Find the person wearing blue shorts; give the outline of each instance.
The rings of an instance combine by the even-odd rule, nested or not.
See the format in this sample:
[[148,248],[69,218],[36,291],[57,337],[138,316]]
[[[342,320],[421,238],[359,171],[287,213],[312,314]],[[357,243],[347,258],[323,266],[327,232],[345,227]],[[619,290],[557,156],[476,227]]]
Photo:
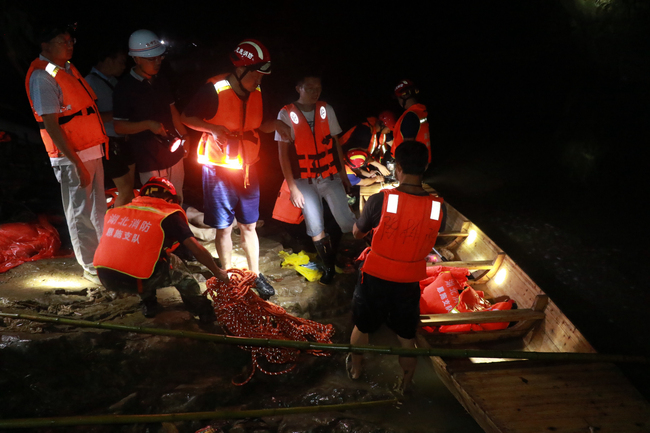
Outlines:
[[245,251],[249,269],[257,274],[256,287],[262,298],[268,298],[274,294],[274,289],[259,271],[259,242],[256,231],[256,224],[259,217],[259,201],[260,197],[259,182],[254,164],[259,160],[260,139],[259,132],[269,133],[275,131],[288,138],[290,134],[290,128],[278,120],[263,121],[263,110],[260,84],[263,77],[271,72],[270,54],[264,45],[253,39],[241,41],[229,57],[235,68],[233,72],[212,77],[199,89],[182,114],[181,119],[187,126],[203,133],[198,146],[198,160],[203,166],[204,222],[217,229],[215,244],[222,266],[226,269],[232,268],[232,228],[235,217],[242,236],[242,245]]

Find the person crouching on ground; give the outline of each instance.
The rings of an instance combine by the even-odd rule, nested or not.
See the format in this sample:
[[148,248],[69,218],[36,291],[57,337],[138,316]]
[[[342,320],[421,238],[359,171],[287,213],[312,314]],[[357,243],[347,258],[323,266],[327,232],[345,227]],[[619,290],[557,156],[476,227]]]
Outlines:
[[178,241],[192,252],[198,261],[208,268],[217,278],[225,282],[229,281],[227,273],[216,265],[211,255],[193,236],[188,224],[185,213],[179,204],[175,188],[166,178],[152,177],[143,185],[140,196],[135,198],[130,204],[109,210],[105,217],[104,231],[94,257],[94,265],[98,270],[98,275],[102,284],[110,290],[137,291],[141,297],[142,311],[145,317],[154,317],[158,309],[156,289],[173,286],[178,290],[185,305],[192,314],[198,317],[202,323],[213,323],[216,317],[211,302],[201,294],[199,285],[181,259],[167,250]]
[[[351,345],[368,345],[369,333],[375,332],[384,323],[397,334],[401,347],[414,349],[416,332],[419,321],[420,280],[426,278],[426,257],[433,248],[443,221],[443,200],[428,193],[422,187],[422,177],[427,167],[428,150],[424,144],[416,141],[404,141],[396,152],[396,176],[400,184],[397,188],[383,190],[369,198],[359,219],[353,229],[354,238],[361,239],[374,230],[371,246],[362,253],[358,260],[363,260],[353,298],[353,321],[355,326],[350,337]],[[395,391],[403,394],[413,378],[418,358],[399,356],[399,362],[404,374]],[[350,353],[346,359],[346,368],[350,379],[357,379],[361,376],[363,355]]]

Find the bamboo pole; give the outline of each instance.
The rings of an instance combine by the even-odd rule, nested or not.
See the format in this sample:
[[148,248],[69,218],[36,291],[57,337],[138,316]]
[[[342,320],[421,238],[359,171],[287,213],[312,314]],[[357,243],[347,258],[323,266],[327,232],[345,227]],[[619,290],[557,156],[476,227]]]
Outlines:
[[310,350],[361,353],[389,354],[412,357],[417,356],[434,356],[454,358],[489,358],[524,359],[542,361],[608,362],[648,363],[650,360],[644,356],[566,352],[540,352],[493,350],[430,348],[410,348],[379,346],[356,346],[341,343],[331,344],[289,340],[279,340],[264,338],[254,338],[234,337],[217,334],[122,325],[71,319],[32,314],[4,313],[0,312],[0,317],[30,320],[40,322],[61,324],[84,327],[114,330],[137,333],[187,338],[224,344],[241,346],[280,347]]
[[110,415],[78,416],[43,418],[0,419],[0,428],[27,428],[73,426],[84,425],[129,424],[171,422],[198,420],[233,419],[254,418],[306,413],[340,411],[356,409],[363,409],[389,405],[397,403],[398,399],[384,400],[330,405],[248,410],[226,410],[202,412],[163,414],[129,415]]

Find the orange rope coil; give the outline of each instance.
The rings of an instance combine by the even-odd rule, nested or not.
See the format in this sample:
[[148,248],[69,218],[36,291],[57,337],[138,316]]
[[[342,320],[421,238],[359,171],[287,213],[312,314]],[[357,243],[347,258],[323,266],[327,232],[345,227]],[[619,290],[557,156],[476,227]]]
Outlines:
[[[306,319],[298,318],[287,313],[285,309],[262,299],[250,289],[255,285],[256,273],[245,269],[228,269],[231,281],[227,284],[213,277],[206,282],[207,294],[212,298],[218,322],[231,335],[242,337],[327,343],[331,343],[331,338],[334,334],[334,327],[330,324],[326,325]],[[300,349],[286,348],[238,346],[243,349],[251,352],[252,360],[252,370],[250,376],[241,383],[232,382],[236,385],[243,385],[249,382],[257,369],[268,375],[279,375],[294,370]],[[288,368],[277,372],[268,371],[259,364],[260,357],[272,364],[291,364]],[[316,356],[329,356],[329,353],[318,350],[307,350],[306,352]]]

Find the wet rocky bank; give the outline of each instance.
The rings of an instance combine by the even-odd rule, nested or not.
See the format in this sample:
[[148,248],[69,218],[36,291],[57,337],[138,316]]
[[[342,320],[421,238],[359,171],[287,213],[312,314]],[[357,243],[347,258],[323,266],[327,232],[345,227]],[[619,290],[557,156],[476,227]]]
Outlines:
[[[302,353],[294,371],[280,375],[266,375],[256,370],[251,381],[242,386],[233,385],[249,377],[252,366],[250,353],[237,347],[183,338],[94,329],[0,317],[0,419],[101,415],[155,414],[279,408],[362,402],[393,399],[392,387],[399,373],[396,357],[367,356],[367,373],[362,380],[352,382],[345,373],[343,352],[320,358]],[[148,319],[141,314],[138,297],[131,293],[115,293],[81,279],[81,269],[73,258],[56,258],[27,263],[0,275],[0,306],[4,313],[37,314],[131,326],[200,332],[222,333],[220,326],[203,326],[186,311],[174,288],[164,288],[157,293],[163,310],[154,318]],[[217,432],[373,432],[444,431],[481,431],[472,419],[440,384],[436,384],[430,367],[421,362],[416,400],[389,407],[354,411],[264,417],[256,419],[200,420],[162,423],[55,427],[0,430],[11,432],[192,432],[210,426]],[[347,343],[351,329],[349,306],[355,279],[355,273],[339,274],[331,287],[309,282],[290,268],[281,268],[278,253],[283,247],[280,241],[300,249],[300,240],[288,234],[275,224],[270,223],[259,229],[261,242],[260,254],[261,270],[273,283],[277,293],[269,300],[296,316],[332,324],[335,329],[334,342]],[[431,414],[455,413],[448,424],[429,429]],[[195,261],[189,264],[204,287],[208,271]],[[342,251],[351,255],[363,245],[344,237]],[[385,332],[374,342],[385,345],[399,345]],[[238,245],[239,237],[235,235],[235,264],[246,259]],[[286,366],[265,364],[271,372]],[[213,243],[205,242],[206,247],[213,250]],[[339,262],[345,262],[347,257],[339,256]]]

